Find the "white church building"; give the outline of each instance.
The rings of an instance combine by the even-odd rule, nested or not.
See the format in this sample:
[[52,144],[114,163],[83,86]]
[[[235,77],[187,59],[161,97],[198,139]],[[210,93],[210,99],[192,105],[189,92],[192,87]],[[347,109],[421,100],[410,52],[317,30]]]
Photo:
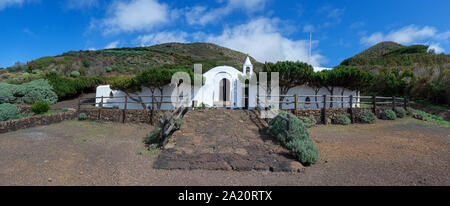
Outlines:
[[[202,86],[192,88],[190,101],[195,102],[197,106],[203,105],[206,107],[222,107],[234,109],[243,109],[241,108],[253,109],[257,107],[258,86],[250,83],[241,79],[245,76],[251,76],[253,73],[253,65],[248,57],[247,57],[241,71],[229,66],[219,66],[211,69],[202,75],[206,81]],[[299,108],[313,108],[322,107],[323,103],[317,104],[313,102],[323,101],[323,97],[316,97],[316,95],[330,95],[327,89],[321,88],[317,94],[313,89],[305,85],[292,88],[288,91],[287,95],[302,95],[298,101],[303,103],[299,105]],[[121,91],[111,89],[109,85],[103,85],[96,88],[96,97],[103,97],[102,99],[97,98],[96,103],[98,107],[103,99],[103,107],[110,108],[115,108],[124,109],[124,103],[118,103],[124,101],[126,94]],[[176,85],[166,85],[163,90],[163,95],[160,94],[159,90],[155,90],[155,95],[165,97],[157,97],[155,102],[163,100],[159,109],[166,110],[174,109],[174,104],[171,104],[171,96],[178,93],[172,91],[177,90]],[[149,88],[143,88],[140,92],[134,95],[141,96],[147,107],[150,108],[152,104],[151,97],[152,93]],[[141,104],[128,98],[127,109],[143,109]],[[344,96],[352,95],[357,97],[357,92],[344,89]],[[294,103],[281,105],[283,109],[294,109]],[[341,95],[342,88],[334,88],[334,95]],[[343,105],[334,103],[335,107],[349,107],[348,103]],[[317,72],[328,68],[314,67],[314,71]],[[287,97],[282,101],[294,101],[294,97]]]

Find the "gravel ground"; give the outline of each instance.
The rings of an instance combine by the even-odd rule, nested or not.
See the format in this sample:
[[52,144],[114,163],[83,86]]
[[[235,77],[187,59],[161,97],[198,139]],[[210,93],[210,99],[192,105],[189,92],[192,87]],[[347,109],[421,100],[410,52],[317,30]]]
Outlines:
[[450,185],[450,129],[431,125],[425,122],[408,118],[394,121],[379,121],[373,125],[356,124],[349,126],[320,126],[310,129],[312,137],[321,151],[320,162],[307,168],[302,173],[272,172],[251,172],[192,170],[160,170],[151,168],[160,151],[156,150],[148,151],[144,148],[142,140],[146,133],[155,128],[148,125],[68,121],[54,125],[38,127],[4,134],[0,134],[0,185]]

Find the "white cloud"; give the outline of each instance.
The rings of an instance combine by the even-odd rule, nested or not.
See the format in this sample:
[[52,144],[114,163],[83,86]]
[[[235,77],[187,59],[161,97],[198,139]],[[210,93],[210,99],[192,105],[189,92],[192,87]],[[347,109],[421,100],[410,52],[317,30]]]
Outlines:
[[[282,35],[282,28],[279,27],[280,22],[276,19],[258,18],[246,24],[236,26],[232,28],[226,28],[221,35],[217,36],[212,35],[208,36],[206,40],[232,49],[247,53],[262,62],[268,61],[269,62],[283,61],[287,60],[308,62],[309,45],[309,41],[305,40],[294,40],[287,38]],[[321,63],[325,63],[325,58],[321,55],[317,53],[311,55],[310,63],[315,66],[319,66]],[[318,45],[318,41],[314,41],[314,45]]]
[[1,0],[0,3],[0,10],[1,10],[7,7],[12,6],[18,6],[22,5],[25,1],[26,0]]
[[183,43],[187,42],[186,37],[187,39],[188,35],[186,32],[178,31],[174,31],[176,32],[160,32],[152,34],[144,35],[140,36],[136,39],[140,44],[142,46],[148,46],[156,44],[160,44],[164,43],[175,42]]
[[226,5],[222,7],[213,9],[209,9],[204,6],[196,6],[191,8],[187,8],[186,14],[186,19],[189,25],[205,25],[223,17],[238,9],[244,10],[246,12],[250,13],[264,9],[267,0],[225,0]]
[[428,50],[431,51],[429,50],[434,50],[435,53],[438,54],[445,52],[445,49],[441,48],[439,43],[433,43],[435,44],[430,44]]
[[312,25],[308,24],[309,25],[305,25],[303,29],[303,32],[307,32],[307,33],[316,31],[316,27]]
[[110,43],[104,48],[107,49],[117,48],[120,42],[121,41],[115,41]]
[[368,45],[372,45],[384,41],[393,41],[402,44],[408,44],[430,38],[434,37],[437,32],[435,28],[427,26],[420,28],[414,25],[410,25],[397,30],[391,30],[388,34],[384,34],[380,32],[376,32],[369,36],[365,36],[360,39],[361,43]]
[[350,29],[357,29],[362,27],[365,26],[365,22],[363,21],[357,21],[359,22],[355,22],[350,25]]
[[450,39],[450,30],[445,32],[444,32],[437,35],[436,34],[436,39],[438,40],[442,40],[446,41],[446,40]]
[[69,9],[77,9],[88,8],[95,7],[99,5],[99,1],[97,0],[67,0],[66,4]]
[[156,0],[133,0],[131,1],[117,1],[110,6],[108,10],[109,16],[106,18],[100,21],[100,25],[105,31],[105,33],[118,32],[129,32],[147,30],[151,30],[155,27],[169,22],[172,17],[171,12],[166,4],[160,3]]

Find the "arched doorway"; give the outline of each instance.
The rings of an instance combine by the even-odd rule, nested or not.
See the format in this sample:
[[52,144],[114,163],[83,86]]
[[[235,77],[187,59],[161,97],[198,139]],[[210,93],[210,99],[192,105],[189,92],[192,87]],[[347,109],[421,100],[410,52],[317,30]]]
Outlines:
[[230,81],[226,78],[222,78],[224,79],[220,80],[219,95],[219,100],[222,104],[224,107],[229,106],[231,101],[230,100],[230,85],[231,87]]

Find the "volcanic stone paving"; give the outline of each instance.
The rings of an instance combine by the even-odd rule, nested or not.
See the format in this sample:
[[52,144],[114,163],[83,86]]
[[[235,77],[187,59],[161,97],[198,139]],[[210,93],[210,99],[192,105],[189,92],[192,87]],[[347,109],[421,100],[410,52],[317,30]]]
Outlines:
[[280,145],[267,135],[265,129],[267,124],[259,119],[256,112],[252,111],[219,109],[189,111],[183,119],[184,123],[179,131],[175,132],[155,163],[153,168],[164,169],[190,169],[225,170],[250,171],[254,170],[271,171],[282,171],[299,172],[303,171],[303,166],[291,157],[288,150],[284,149]]

